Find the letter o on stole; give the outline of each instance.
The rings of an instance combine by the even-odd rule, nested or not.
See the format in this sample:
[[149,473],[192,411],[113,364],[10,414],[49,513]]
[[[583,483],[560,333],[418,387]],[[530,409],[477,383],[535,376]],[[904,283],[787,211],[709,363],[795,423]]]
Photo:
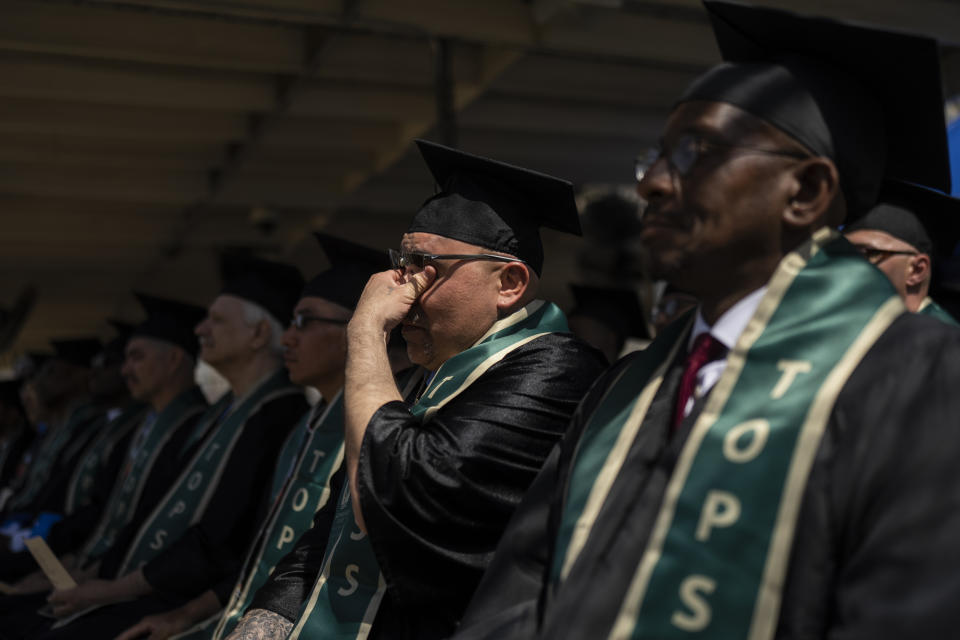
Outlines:
[[199,471],[195,471],[188,480],[187,486],[188,490],[193,491],[197,489],[202,483],[203,479],[203,473]]
[[[763,449],[769,437],[770,425],[768,421],[763,418],[748,420],[735,426],[724,436],[723,447],[723,452],[726,459],[735,463],[746,463],[757,457]],[[752,434],[752,438],[745,446],[741,446],[741,440],[748,434]]]
[[305,507],[309,498],[309,494],[306,488],[300,487],[295,494],[291,503],[292,509],[296,512],[302,511]]

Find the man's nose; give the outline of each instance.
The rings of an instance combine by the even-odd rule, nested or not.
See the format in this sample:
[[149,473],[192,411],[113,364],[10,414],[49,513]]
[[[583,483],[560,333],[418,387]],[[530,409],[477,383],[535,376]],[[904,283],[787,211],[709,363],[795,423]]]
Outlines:
[[673,187],[672,173],[669,168],[669,164],[666,159],[661,154],[644,173],[642,177],[637,184],[637,194],[646,201],[649,202],[670,192]]

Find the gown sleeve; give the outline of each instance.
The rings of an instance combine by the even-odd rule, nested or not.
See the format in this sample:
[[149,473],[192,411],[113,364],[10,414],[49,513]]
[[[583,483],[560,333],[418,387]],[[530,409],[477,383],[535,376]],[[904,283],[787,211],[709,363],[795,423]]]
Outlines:
[[76,550],[95,529],[102,515],[120,471],[135,430],[132,429],[116,443],[106,461],[96,473],[89,503],[79,508],[73,513],[66,516],[52,527],[47,541],[53,551],[59,556]]

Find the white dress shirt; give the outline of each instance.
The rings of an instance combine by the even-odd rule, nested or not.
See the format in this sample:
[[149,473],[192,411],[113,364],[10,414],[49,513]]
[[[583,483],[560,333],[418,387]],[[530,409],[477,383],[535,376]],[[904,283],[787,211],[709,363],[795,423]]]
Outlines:
[[[695,340],[701,334],[707,332],[726,347],[728,352],[733,348],[755,311],[768,287],[764,286],[741,299],[722,315],[713,326],[707,324],[698,308],[694,326],[689,337],[687,348],[688,352],[692,349]],[[724,357],[707,363],[697,372],[695,388],[684,409],[684,418],[689,414],[697,400],[707,394],[719,379],[726,367],[726,355]]]

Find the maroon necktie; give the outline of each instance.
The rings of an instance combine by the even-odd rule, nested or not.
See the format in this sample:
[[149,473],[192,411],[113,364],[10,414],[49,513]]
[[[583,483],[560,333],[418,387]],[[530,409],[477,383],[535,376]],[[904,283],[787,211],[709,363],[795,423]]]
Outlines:
[[693,347],[687,357],[678,393],[673,422],[673,430],[677,429],[684,418],[684,409],[695,388],[697,372],[707,363],[721,358],[727,350],[725,346],[708,332],[704,332],[695,338]]

